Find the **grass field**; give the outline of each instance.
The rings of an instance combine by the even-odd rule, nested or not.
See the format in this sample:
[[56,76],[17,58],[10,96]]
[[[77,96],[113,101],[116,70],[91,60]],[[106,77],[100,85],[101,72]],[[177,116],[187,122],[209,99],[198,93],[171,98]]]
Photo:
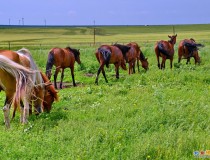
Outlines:
[[[51,114],[44,113],[38,116],[31,115],[29,124],[23,126],[19,122],[19,113],[11,123],[11,129],[6,131],[3,121],[3,112],[0,112],[0,118],[1,122],[0,129],[0,159],[130,159],[134,160],[145,159],[157,159],[190,160],[196,158],[193,153],[196,151],[203,151],[210,150],[210,97],[210,73],[210,25],[181,25],[175,26],[175,30],[178,35],[175,47],[174,66],[172,70],[169,67],[169,61],[166,62],[166,70],[158,70],[154,49],[154,43],[161,39],[168,40],[167,36],[173,34],[173,26],[96,26],[96,46],[93,45],[93,28],[89,27],[76,27],[16,28],[0,27],[0,49],[8,49],[8,42],[10,42],[10,49],[15,50],[25,47],[30,50],[37,64],[43,72],[45,69],[48,51],[53,47],[57,46],[62,47],[69,45],[76,48],[80,48],[82,65],[75,64],[75,79],[78,86],[76,87],[69,86],[59,91],[60,102],[55,102]],[[149,63],[149,69],[146,73],[141,67],[141,72],[129,76],[127,71],[120,70],[120,79],[116,80],[114,76],[114,67],[111,65],[106,71],[109,83],[105,83],[103,76],[99,75],[99,85],[94,84],[96,73],[99,66],[94,55],[94,50],[104,43],[110,44],[115,42],[126,43],[131,41],[136,41],[140,45],[143,52],[148,59]],[[186,65],[186,60],[181,60],[181,65],[177,65],[177,47],[180,40],[193,37],[196,41],[206,46],[199,51],[202,61],[199,66],[194,66],[194,60],[191,58],[191,64]],[[65,73],[64,82],[72,83],[69,69],[65,69]],[[5,97],[4,92],[0,92],[0,103],[3,107]]]

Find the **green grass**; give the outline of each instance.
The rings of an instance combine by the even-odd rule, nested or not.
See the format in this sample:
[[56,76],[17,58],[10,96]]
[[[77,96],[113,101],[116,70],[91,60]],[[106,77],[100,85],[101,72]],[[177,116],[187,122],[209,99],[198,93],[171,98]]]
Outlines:
[[[117,42],[126,43],[132,41],[137,41],[140,45],[143,52],[148,58],[149,64],[149,69],[146,73],[141,67],[141,72],[129,76],[127,71],[120,70],[120,79],[116,80],[114,76],[114,66],[111,64],[109,69],[105,68],[107,75],[108,83],[106,83],[102,75],[99,76],[99,86],[94,84],[96,73],[99,65],[94,55],[94,51],[99,45],[91,46],[87,44],[92,42],[92,35],[86,31],[91,28],[85,27],[73,28],[43,28],[39,29],[35,28],[0,28],[0,41],[3,43],[9,40],[14,41],[19,40],[18,45],[11,49],[17,50],[21,44],[28,44],[21,46],[30,49],[37,64],[41,70],[45,71],[48,50],[55,45],[65,47],[67,42],[75,47],[80,48],[81,54],[82,67],[75,63],[75,79],[78,84],[78,87],[72,87],[59,90],[60,101],[55,103],[50,114],[44,113],[38,116],[33,115],[29,118],[30,123],[24,126],[19,123],[19,113],[11,123],[11,129],[6,131],[3,121],[3,112],[0,112],[1,123],[0,128],[0,157],[6,159],[136,159],[169,159],[178,160],[183,159],[189,160],[195,158],[193,154],[194,151],[210,150],[210,138],[209,134],[210,130],[209,124],[210,108],[209,92],[210,88],[210,57],[209,53],[210,47],[210,32],[209,25],[188,25],[184,26],[175,26],[178,37],[177,43],[175,46],[175,52],[174,63],[176,67],[169,69],[169,61],[166,62],[166,69],[163,71],[158,69],[156,59],[154,52],[154,42],[160,39],[168,39],[167,35],[172,33],[172,26],[141,26],[119,27],[113,26],[99,27],[101,34],[96,36],[98,42]],[[179,41],[184,38],[190,38],[192,37],[199,42],[204,43],[206,46],[199,51],[202,61],[201,65],[195,66],[192,58],[191,64],[186,65],[186,60],[182,60],[180,65],[177,64],[177,46]],[[72,82],[69,69],[65,69],[65,75],[64,82]],[[4,92],[0,93],[0,104],[4,105]],[[30,40],[40,38],[39,42]],[[40,42],[47,45],[39,45]],[[45,29],[47,32],[40,33]],[[7,36],[7,40],[3,39]],[[88,74],[94,76],[86,76]],[[81,44],[76,42],[86,43]]]

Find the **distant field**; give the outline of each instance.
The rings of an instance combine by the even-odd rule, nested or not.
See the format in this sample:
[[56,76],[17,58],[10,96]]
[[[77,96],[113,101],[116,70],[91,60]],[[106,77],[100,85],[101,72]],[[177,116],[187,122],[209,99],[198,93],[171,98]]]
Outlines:
[[[73,88],[69,69],[65,70],[64,82],[68,84],[63,90],[57,90],[60,98],[59,102],[55,102],[51,114],[44,113],[37,117],[34,115],[30,117],[28,125],[23,126],[19,124],[19,113],[11,123],[11,130],[5,131],[3,120],[3,112],[0,112],[0,121],[2,122],[0,126],[0,158],[7,159],[125,159],[138,160],[145,159],[188,160],[195,159],[194,152],[210,150],[210,67],[210,24],[205,25],[174,25],[175,31],[178,35],[175,47],[174,64],[172,71],[169,67],[169,61],[166,61],[166,70],[158,70],[154,49],[154,43],[161,39],[168,40],[167,36],[173,34],[173,26],[96,26],[96,44],[93,45],[93,27],[23,27],[19,28],[9,27],[0,27],[0,49],[8,49],[10,43],[10,49],[16,50],[22,47],[28,48],[31,52],[34,59],[41,70],[45,72],[45,67],[49,50],[54,46],[65,47],[68,45],[80,49],[82,65],[75,64],[75,79],[78,86]],[[115,71],[113,65],[105,69],[109,83],[105,83],[103,76],[99,75],[99,85],[95,85],[94,82],[99,65],[94,54],[99,45],[105,43],[109,44],[117,42],[120,43],[127,43],[131,41],[136,41],[140,46],[145,56],[148,57],[149,65],[149,70],[146,72],[141,68],[140,72],[129,76],[127,71],[120,70],[120,80],[115,79]],[[205,47],[200,49],[199,53],[201,57],[201,64],[195,67],[193,58],[190,65],[186,65],[186,60],[182,60],[180,65],[177,65],[177,48],[179,41],[185,38],[194,38],[196,41],[205,45]],[[0,103],[3,107],[5,99],[4,92],[0,92]],[[61,79],[59,73],[58,81]]]
[[[0,27],[0,47],[8,46],[8,42],[11,42],[11,46],[21,46],[26,45],[24,46],[37,45],[47,45],[51,46],[58,45],[82,45],[80,44],[86,45],[93,44],[94,41],[93,36],[93,27],[40,27],[42,28],[37,27],[33,28],[34,27],[19,27],[21,28],[9,27],[11,28]],[[135,41],[139,43],[148,42],[154,42],[160,39],[167,39],[167,35],[173,34],[173,26],[102,26],[100,27],[96,26],[96,43],[113,43],[117,42],[126,43],[131,41]],[[178,41],[184,38],[190,38],[192,37],[200,41],[210,41],[209,33],[210,35],[210,24],[207,25],[175,25],[174,27],[175,31],[178,35]]]

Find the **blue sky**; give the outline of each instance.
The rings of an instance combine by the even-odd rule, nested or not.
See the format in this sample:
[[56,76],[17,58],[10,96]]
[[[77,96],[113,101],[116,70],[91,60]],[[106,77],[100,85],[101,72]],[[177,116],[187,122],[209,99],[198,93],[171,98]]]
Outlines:
[[0,18],[0,25],[22,25],[24,22],[24,25],[93,25],[95,21],[95,25],[156,25],[179,24],[203,24],[210,23],[210,0],[140,0],[1,0]]

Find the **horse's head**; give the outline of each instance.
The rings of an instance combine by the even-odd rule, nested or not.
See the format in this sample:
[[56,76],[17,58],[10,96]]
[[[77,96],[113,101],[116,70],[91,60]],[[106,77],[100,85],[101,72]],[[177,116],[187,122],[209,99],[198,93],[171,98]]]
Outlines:
[[81,64],[80,56],[80,52],[78,48],[78,51],[76,48],[75,51],[76,49],[74,56],[75,54],[75,59],[79,65],[80,64]]
[[142,67],[146,70],[150,69],[149,68],[149,64],[147,58],[145,58],[145,57],[141,50],[140,51],[140,60],[142,64]]
[[52,107],[52,105],[54,101],[58,101],[58,97],[57,92],[52,84],[46,84],[45,87],[45,92],[43,104],[43,111],[46,112],[50,112],[50,111]]
[[43,111],[46,112],[50,112],[50,111],[52,107],[52,105],[54,101],[58,101],[58,97],[57,92],[54,87],[50,82],[46,75],[44,75],[41,71],[40,73],[44,82],[44,91],[45,89],[43,104]]
[[169,36],[168,34],[169,39],[170,38],[169,42],[172,44],[176,44],[176,40],[177,34],[175,35]]

